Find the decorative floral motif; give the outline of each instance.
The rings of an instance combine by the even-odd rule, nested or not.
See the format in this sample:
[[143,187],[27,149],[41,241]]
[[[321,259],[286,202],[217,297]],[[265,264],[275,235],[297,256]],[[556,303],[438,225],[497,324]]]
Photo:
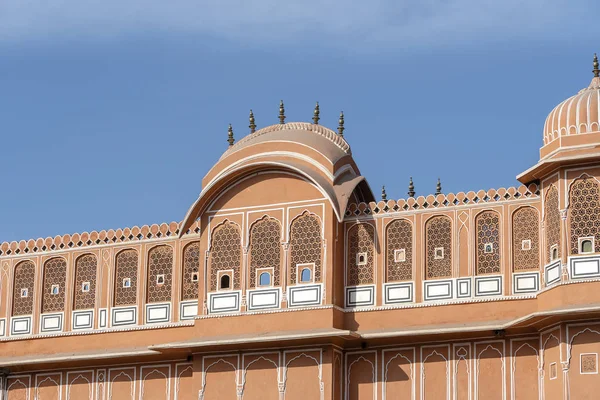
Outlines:
[[[374,229],[373,225],[366,223],[361,223],[353,226],[348,232],[347,284],[349,286],[354,286],[368,284],[372,284],[374,280]],[[366,254],[365,261],[361,263],[359,261],[359,254]]]
[[560,231],[561,217],[560,217],[558,192],[555,186],[551,185],[548,189],[544,206],[545,212],[545,225],[546,247],[546,252],[547,264],[552,260],[552,246],[556,245],[558,257],[560,258],[561,254]]
[[494,274],[500,272],[500,265],[499,214],[493,211],[484,211],[477,216],[476,221],[477,247],[477,274]]
[[[46,262],[44,266],[44,277],[42,303],[42,313],[64,311],[66,276],[66,269],[67,265],[65,259],[61,258],[53,258]],[[55,291],[53,293],[53,286],[55,287]]]
[[212,237],[210,255],[210,285],[211,291],[217,290],[217,279],[218,271],[225,270],[233,270],[233,289],[240,289],[240,266],[242,262],[241,241],[241,235],[238,227],[234,222],[226,221],[214,230]]
[[[12,316],[28,315],[33,313],[34,293],[35,271],[35,266],[33,262],[29,261],[25,261],[20,263],[15,267],[13,293],[13,309]],[[27,295],[23,297],[23,289],[27,290]]]
[[579,238],[586,237],[595,237],[595,247],[594,252],[600,252],[600,188],[597,181],[593,178],[589,177],[585,177],[574,182],[570,191],[569,206],[570,240],[571,254],[579,254]]
[[[173,262],[173,249],[169,246],[163,245],[152,248],[148,253],[147,294],[147,303],[167,302],[171,301],[172,278]],[[157,279],[160,275],[162,278],[162,283]]]
[[290,232],[290,257],[289,276],[290,284],[296,284],[296,267],[298,264],[311,263],[315,263],[314,274],[315,282],[319,282],[321,278],[322,248],[321,225],[317,217],[306,212],[292,222]]
[[[409,221],[405,220],[395,220],[388,225],[386,232],[386,255],[387,265],[386,276],[387,282],[412,280],[412,227]],[[396,261],[395,251],[404,249],[404,261]]]
[[[427,252],[426,279],[432,279],[452,277],[452,251],[451,247],[452,241],[452,224],[450,218],[443,216],[434,216],[426,223],[426,246]],[[436,249],[443,248],[443,257],[436,256]]]
[[[90,309],[95,307],[96,287],[97,261],[96,256],[91,254],[87,254],[78,258],[76,262],[75,275],[74,300],[74,304],[73,306],[75,310],[86,309]],[[82,291],[83,284],[89,281],[89,291]]]
[[250,288],[256,287],[256,268],[273,268],[273,282],[275,286],[280,286],[281,246],[281,224],[274,218],[264,217],[252,226],[250,233]]
[[[538,270],[540,268],[539,255],[539,218],[537,210],[531,207],[524,207],[517,210],[513,215],[512,227],[513,241],[513,267],[514,271]],[[529,246],[524,248],[523,241],[529,241]]]
[[[138,254],[136,250],[130,249],[121,252],[116,256],[115,290],[114,306],[120,306],[133,305],[137,304],[137,293],[138,271]],[[130,279],[130,285],[125,288],[123,283],[125,279]]]
[[198,274],[200,262],[200,246],[198,242],[193,242],[186,246],[183,253],[183,265],[182,288],[182,300],[198,299],[198,281],[194,281],[193,278],[194,274]]
[[581,372],[584,373],[597,373],[597,354],[582,354],[581,357]]

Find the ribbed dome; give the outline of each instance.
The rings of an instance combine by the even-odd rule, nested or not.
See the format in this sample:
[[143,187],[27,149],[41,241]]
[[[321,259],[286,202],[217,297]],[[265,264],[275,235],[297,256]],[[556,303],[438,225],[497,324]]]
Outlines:
[[576,135],[596,132],[600,132],[600,77],[595,76],[592,80],[588,88],[583,89],[573,96],[564,101],[554,108],[547,118],[544,127],[544,145],[547,145],[562,136]]

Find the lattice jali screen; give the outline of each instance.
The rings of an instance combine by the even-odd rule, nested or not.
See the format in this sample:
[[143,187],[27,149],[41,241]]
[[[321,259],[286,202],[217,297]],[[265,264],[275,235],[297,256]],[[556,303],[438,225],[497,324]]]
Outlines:
[[492,211],[485,211],[477,215],[476,219],[477,251],[477,274],[494,274],[500,272],[500,230],[499,213]]
[[[399,281],[412,280],[412,226],[410,222],[406,220],[395,220],[388,225],[386,232],[386,253],[387,269],[386,278],[388,282]],[[396,261],[396,251],[404,250],[404,261],[400,260]]]
[[[14,275],[12,316],[29,315],[33,313],[34,295],[35,271],[35,264],[30,261],[25,261],[18,264],[15,268]],[[26,297],[22,296],[22,289],[26,289],[27,293]]]
[[273,268],[273,283],[276,287],[280,285],[281,246],[281,225],[276,219],[265,217],[253,224],[250,233],[250,288],[256,287],[256,268]]
[[557,245],[558,257],[562,256],[561,255],[560,230],[561,218],[559,208],[559,200],[558,191],[555,186],[550,186],[547,192],[544,206],[545,222],[546,255],[547,263],[552,260],[551,251],[552,253],[552,246]]
[[[138,254],[136,250],[131,249],[125,250],[117,254],[115,270],[115,286],[114,305],[116,306],[137,305],[137,299],[138,267]],[[129,287],[124,287],[123,283],[125,279],[129,279],[130,283]]]
[[[172,281],[173,259],[173,250],[170,246],[162,245],[153,248],[149,251],[148,256],[147,287],[147,303],[167,302],[171,302]],[[160,274],[162,277],[162,283],[159,283],[157,278]]]
[[[42,304],[42,313],[64,311],[65,296],[66,274],[67,263],[65,259],[61,258],[54,258],[47,261],[44,265],[44,278]],[[58,285],[58,293],[54,295],[52,291],[54,285]]]
[[[539,218],[538,211],[532,207],[524,207],[517,210],[513,215],[512,225],[513,247],[513,267],[514,271],[539,270],[540,266],[539,257]],[[523,241],[528,241],[528,245]]]
[[598,182],[593,178],[588,177],[579,179],[572,184],[569,195],[569,211],[570,233],[570,248],[571,254],[579,254],[579,238],[586,237],[595,237],[595,246],[594,252],[600,252],[600,188]]
[[225,270],[233,270],[233,289],[240,289],[241,285],[240,280],[240,267],[242,263],[241,240],[241,234],[238,226],[234,222],[226,221],[215,229],[212,236],[209,262],[210,268],[210,285],[211,291],[217,290],[217,279],[218,271]]
[[[437,216],[431,218],[426,225],[426,257],[427,261],[426,266],[426,279],[432,279],[452,277],[452,224],[450,218],[443,216]],[[440,253],[437,249],[442,249],[441,255]]]
[[[348,232],[347,270],[347,279],[346,284],[349,286],[354,286],[366,284],[370,284],[374,282],[374,255],[375,251],[374,230],[373,225],[366,223],[353,225]],[[359,254],[364,254],[366,256],[362,265],[359,261]]]
[[[97,265],[97,259],[95,255],[87,254],[80,257],[76,260],[75,275],[74,298],[73,308],[76,310],[87,309],[91,309],[95,307],[96,287]],[[83,291],[83,284],[89,282],[89,291]]]
[[197,242],[193,242],[186,246],[183,253],[183,265],[182,288],[182,300],[198,299],[198,288],[199,282],[194,282],[192,278],[193,274],[199,272],[200,260],[200,244]]
[[296,266],[299,264],[310,263],[314,263],[314,281],[318,283],[321,279],[322,251],[322,243],[321,224],[318,218],[306,212],[292,222],[290,232],[289,248],[290,254],[289,279],[290,284],[295,284],[297,280]]

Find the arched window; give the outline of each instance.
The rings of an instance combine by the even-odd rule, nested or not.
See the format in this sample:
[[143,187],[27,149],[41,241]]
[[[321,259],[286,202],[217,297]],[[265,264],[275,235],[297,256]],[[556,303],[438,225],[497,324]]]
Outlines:
[[23,261],[16,266],[14,272],[13,297],[13,309],[12,316],[28,315],[33,314],[34,294],[35,272],[35,266],[33,262],[29,261]]
[[75,282],[73,290],[73,309],[77,310],[86,309],[91,309],[95,307],[97,262],[96,256],[92,254],[87,254],[77,258],[75,269]]
[[129,250],[124,250],[117,254],[116,258],[115,275],[115,287],[114,306],[137,305],[137,291],[138,269],[138,254],[136,250],[128,249]]
[[[209,260],[211,281],[210,288],[211,292],[217,290],[217,286],[219,271],[228,270],[233,270],[233,276],[229,278],[232,282],[228,282],[227,288],[240,289],[240,267],[242,262],[241,239],[241,235],[239,227],[234,223],[226,220],[214,229],[211,240],[210,261]],[[223,289],[222,285],[219,283],[219,288]]]
[[307,283],[311,282],[312,279],[311,272],[310,268],[303,268],[301,272],[301,282],[303,283]]
[[193,242],[186,246],[183,253],[183,263],[182,286],[182,300],[186,300],[197,299],[198,295],[198,284],[199,276],[198,274],[200,262],[200,246],[198,242]]
[[561,219],[559,209],[559,198],[557,189],[552,184],[547,191],[544,206],[545,233],[546,245],[546,254],[547,262],[549,262],[560,258],[560,229]]
[[[571,254],[600,252],[599,239],[600,241],[600,187],[597,181],[591,177],[584,177],[574,182],[571,186],[569,197],[570,248]],[[588,251],[583,250],[584,241]],[[594,242],[596,242],[596,248],[594,248]],[[590,239],[595,237],[595,241]]]
[[539,255],[539,218],[537,210],[532,207],[523,207],[515,211],[512,218],[513,260],[513,269],[516,273],[518,271],[537,270],[540,268]]
[[261,274],[260,272],[259,282],[259,286],[270,286],[271,284],[271,274],[267,272],[262,272]]
[[373,225],[366,223],[360,223],[351,227],[348,232],[347,269],[347,276],[346,285],[351,286],[370,284],[374,282],[374,252],[375,248],[374,235],[375,231]]
[[66,269],[67,265],[65,259],[61,258],[54,258],[47,261],[44,265],[44,276],[42,304],[42,313],[57,312],[64,311],[66,275]]
[[386,231],[386,281],[388,282],[412,280],[412,227],[409,221],[405,220],[395,220],[388,225]]
[[476,220],[477,256],[477,274],[495,274],[500,272],[500,236],[499,214],[493,211],[484,211],[477,215]]
[[171,302],[171,297],[173,258],[173,251],[170,246],[163,245],[152,248],[149,252],[148,255],[147,282],[147,303],[166,302]]
[[225,274],[223,274],[222,276],[221,274],[220,280],[219,289],[230,289],[231,285],[231,279],[229,275]]
[[426,279],[434,279],[452,277],[452,252],[451,248],[452,240],[452,224],[450,218],[443,216],[435,216],[428,220],[426,224]]
[[297,218],[292,222],[290,230],[290,249],[289,284],[296,284],[297,280],[297,268],[298,264],[314,263],[314,277],[316,282],[320,282],[321,276],[322,252],[322,240],[321,223],[317,217],[305,211],[301,216]]
[[[273,268],[273,279],[276,286],[280,285],[281,247],[281,224],[275,219],[266,216],[254,223],[250,231],[250,288],[256,287],[256,280],[257,268]],[[264,286],[260,282],[259,286]]]

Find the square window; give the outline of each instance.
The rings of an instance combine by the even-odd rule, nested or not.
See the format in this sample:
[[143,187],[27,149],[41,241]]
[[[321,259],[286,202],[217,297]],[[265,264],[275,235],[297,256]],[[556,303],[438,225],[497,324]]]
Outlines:
[[405,249],[397,249],[395,250],[394,251],[394,262],[405,262],[406,260],[406,253]]
[[83,282],[82,285],[81,291],[85,293],[85,292],[89,292],[90,290],[90,282]]
[[165,278],[164,274],[161,274],[156,276],[156,284],[159,285],[163,285],[165,282]]
[[222,270],[217,272],[217,290],[229,290],[233,289],[232,284],[233,286],[233,276],[234,278],[233,270]]
[[444,248],[442,247],[438,247],[434,249],[434,259],[444,259]]
[[129,278],[124,278],[123,281],[123,288],[130,288],[131,286],[131,279]]
[[312,283],[314,280],[314,263],[305,263],[303,264],[296,264],[296,283],[301,284]]
[[494,247],[493,243],[488,243],[484,244],[484,253],[487,254],[493,253],[494,249]]
[[52,285],[51,290],[51,294],[54,295],[58,295],[60,290],[60,289],[59,285]]
[[551,261],[553,261],[557,260],[559,256],[558,255],[558,247],[555,243],[555,245],[551,246]]
[[528,240],[522,240],[522,250],[527,251],[531,250],[531,240],[527,239]]
[[594,237],[581,237],[583,238],[578,238],[579,246],[579,254],[585,254],[594,253]]
[[585,353],[580,355],[580,374],[598,374],[598,353]]
[[549,367],[550,367],[550,373],[549,371],[550,380],[558,379],[557,378],[557,364],[555,363],[551,363]]
[[23,288],[22,290],[21,288],[21,298],[27,298],[28,296],[28,290],[27,288]]
[[198,272],[192,272],[191,275],[191,282],[198,282],[199,278]]
[[362,266],[367,264],[367,253],[365,252],[360,252],[362,253],[358,253],[356,257],[356,263],[358,266]]

